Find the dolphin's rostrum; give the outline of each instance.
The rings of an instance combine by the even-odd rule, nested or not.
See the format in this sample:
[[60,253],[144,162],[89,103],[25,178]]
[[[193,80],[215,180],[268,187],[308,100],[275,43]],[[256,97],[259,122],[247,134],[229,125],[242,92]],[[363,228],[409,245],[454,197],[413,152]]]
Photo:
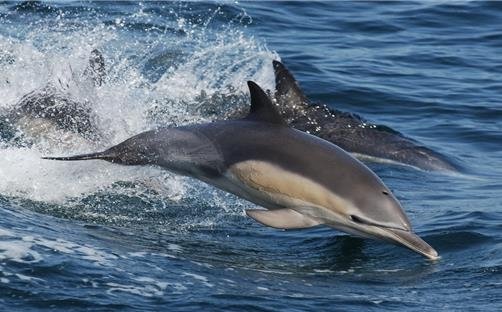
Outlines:
[[248,216],[267,226],[285,229],[306,228],[322,224],[363,237],[386,240],[409,248],[431,259],[438,259],[438,254],[434,249],[412,232],[410,223],[399,202],[379,178],[363,164],[336,145],[315,136],[288,127],[265,92],[255,82],[248,82],[251,96],[251,107],[249,115],[242,119],[187,126],[160,129],[144,132],[102,152],[66,157],[46,157],[46,159],[75,160],[100,159],[123,165],[156,165],[177,173],[198,179],[248,200],[268,210],[252,209],[246,211]]

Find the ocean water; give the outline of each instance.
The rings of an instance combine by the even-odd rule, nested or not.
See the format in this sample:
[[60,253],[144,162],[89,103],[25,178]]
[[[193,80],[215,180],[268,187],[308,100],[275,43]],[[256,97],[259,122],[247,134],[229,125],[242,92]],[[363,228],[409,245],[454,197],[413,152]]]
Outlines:
[[[25,94],[53,83],[75,98],[88,101],[99,118],[98,128],[107,138],[100,144],[109,146],[142,131],[162,125],[198,123],[213,120],[233,107],[248,104],[246,81],[250,79],[271,90],[275,86],[271,60],[281,60],[291,70],[310,99],[391,127],[445,155],[465,169],[459,174],[437,173],[383,163],[368,163],[400,199],[417,233],[438,250],[442,259],[432,262],[403,248],[376,241],[361,239],[324,227],[295,231],[281,231],[264,227],[246,217],[243,210],[254,205],[194,180],[149,167],[123,167],[98,161],[65,163],[40,160],[41,155],[87,152],[105,148],[70,136],[58,144],[44,137],[31,142],[9,126],[4,114],[0,121],[0,310],[5,311],[138,311],[192,311],[196,309],[236,311],[502,311],[502,6],[501,2],[441,1],[385,3],[347,2],[143,2],[63,2],[45,3],[0,3],[0,112],[12,111]],[[100,87],[89,86],[83,74],[91,50],[98,49],[106,59],[106,79]]]

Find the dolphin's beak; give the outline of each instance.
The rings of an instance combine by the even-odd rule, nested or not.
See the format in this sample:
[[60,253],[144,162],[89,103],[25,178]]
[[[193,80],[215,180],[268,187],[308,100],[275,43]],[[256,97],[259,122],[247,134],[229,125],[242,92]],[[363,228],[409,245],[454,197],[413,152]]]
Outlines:
[[386,239],[392,242],[397,244],[402,245],[414,251],[423,255],[431,260],[436,260],[440,258],[436,250],[434,249],[417,235],[413,232],[390,228],[380,228],[388,234]]
[[432,260],[437,260],[440,258],[436,250],[423,240],[419,236],[412,232],[411,227],[407,226],[403,227],[402,225],[397,223],[390,227],[388,224],[384,225],[379,224],[369,221],[363,217],[357,217],[351,214],[350,219],[351,221],[350,226],[341,229],[347,232],[369,238],[384,240],[394,244],[406,247]]

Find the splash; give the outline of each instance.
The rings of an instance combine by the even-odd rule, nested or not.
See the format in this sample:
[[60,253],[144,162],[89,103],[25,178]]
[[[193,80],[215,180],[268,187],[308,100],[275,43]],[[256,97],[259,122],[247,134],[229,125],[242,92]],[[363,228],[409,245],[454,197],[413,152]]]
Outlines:
[[[195,198],[203,198],[208,205],[227,207],[239,202],[192,180],[175,176],[159,169],[142,167],[122,167],[98,161],[65,163],[39,159],[43,154],[62,155],[100,150],[140,132],[159,126],[202,122],[218,118],[220,113],[236,105],[247,105],[246,80],[253,80],[270,90],[273,86],[273,71],[270,60],[279,58],[276,53],[268,50],[264,43],[246,33],[246,23],[250,22],[245,12],[234,8],[209,8],[195,13],[183,3],[161,11],[147,10],[139,4],[137,13],[118,18],[101,13],[98,8],[78,11],[62,8],[49,11],[35,21],[28,22],[23,33],[16,33],[8,25],[15,14],[0,15],[0,23],[6,26],[0,33],[0,112],[5,113],[16,109],[16,105],[25,94],[49,85],[56,86],[74,98],[88,101],[99,120],[98,129],[107,140],[98,144],[70,136],[61,143],[55,144],[51,140],[26,143],[22,131],[1,129],[0,160],[0,195],[18,200],[36,202],[38,209],[53,209],[65,204],[65,209],[84,210],[90,206],[86,218],[102,218],[99,202],[106,202],[110,196],[124,196],[122,203],[137,197],[143,203],[151,201],[173,204],[189,202]],[[91,86],[82,74],[88,64],[89,52],[97,48],[105,57],[106,77],[101,86]],[[234,13],[234,18],[220,17]],[[0,118],[0,125],[9,122]],[[58,138],[69,134],[57,133]],[[132,218],[133,214],[126,214],[125,218]]]

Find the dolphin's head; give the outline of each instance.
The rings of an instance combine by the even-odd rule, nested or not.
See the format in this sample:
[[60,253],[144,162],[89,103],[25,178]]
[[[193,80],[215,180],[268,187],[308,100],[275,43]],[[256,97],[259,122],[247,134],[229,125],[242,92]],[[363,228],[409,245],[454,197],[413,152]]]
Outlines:
[[345,205],[345,209],[337,209],[337,215],[332,226],[344,231],[365,237],[383,240],[404,246],[427,257],[433,261],[439,258],[438,254],[435,250],[412,231],[411,225],[400,203],[392,193],[378,177],[371,170],[362,170],[359,174],[353,175],[349,178],[351,187],[343,190],[341,196]]

